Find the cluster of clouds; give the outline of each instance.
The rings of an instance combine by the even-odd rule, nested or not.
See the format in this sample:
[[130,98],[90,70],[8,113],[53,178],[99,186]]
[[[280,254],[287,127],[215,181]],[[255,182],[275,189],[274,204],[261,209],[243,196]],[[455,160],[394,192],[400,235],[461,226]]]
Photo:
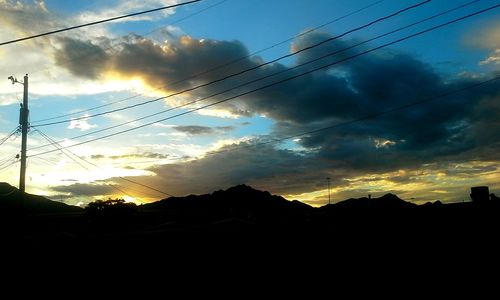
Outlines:
[[[258,139],[234,145],[223,146],[220,150],[232,150],[204,156],[196,160],[152,167],[151,171],[158,175],[138,179],[157,187],[168,187],[173,194],[202,193],[218,188],[243,183],[253,184],[277,193],[297,194],[320,189],[324,178],[331,177],[335,188],[345,185],[345,179],[370,174],[389,174],[402,169],[415,171],[438,161],[444,169],[461,161],[497,161],[500,141],[500,81],[495,81],[488,84],[372,120],[354,123],[318,134],[305,135],[295,141],[294,148],[300,150],[285,150],[272,144],[260,144]],[[264,116],[275,121],[270,137],[282,137],[356,119],[371,114],[384,111],[445,92],[464,88],[499,75],[498,70],[466,77],[452,77],[440,73],[432,66],[413,55],[387,48],[238,98],[218,105],[218,109],[237,116]],[[169,41],[161,42],[134,34],[117,38],[103,35],[96,38],[63,35],[50,39],[51,56],[54,63],[77,78],[92,82],[118,78],[126,80],[138,78],[152,88],[164,86],[168,93],[188,89],[258,65],[264,62],[261,57],[249,55],[248,48],[239,41],[226,41],[194,38],[187,35],[170,35]],[[277,62],[212,85],[191,91],[186,96],[166,99],[166,105],[176,105],[227,90],[231,90],[204,103],[231,97],[336,61],[356,53],[361,50],[351,50],[299,68],[294,67],[318,57],[353,45],[356,41],[349,39],[340,39],[294,56],[296,61],[289,65]],[[500,64],[500,26],[491,26],[488,30],[474,36],[470,43],[489,51],[490,55],[477,63],[496,66]],[[209,127],[196,125],[174,126],[173,130],[190,135],[216,135],[233,130],[233,127]],[[134,8],[173,4],[178,1],[130,1],[103,13],[116,15]],[[316,32],[299,37],[292,43],[291,51],[303,48],[331,37],[328,32]],[[0,6],[9,4],[11,9],[1,24],[14,21],[19,10],[14,1],[0,1]],[[31,9],[39,15],[49,14],[41,0]],[[85,130],[92,126],[83,121],[73,127]],[[79,185],[71,192],[76,194],[85,188],[92,189],[92,184],[85,187]],[[257,78],[266,79],[238,88],[233,88]],[[479,172],[471,169],[471,173],[453,176],[467,176]],[[48,25],[53,18],[42,19]],[[396,182],[400,179],[384,179]]]
[[[116,33],[111,28],[120,22],[153,21],[175,14],[175,8],[144,15],[82,28],[49,36],[33,39],[1,47],[0,54],[2,61],[2,67],[0,74],[2,78],[12,75],[30,74],[30,93],[37,95],[73,95],[96,94],[114,91],[118,88],[123,91],[130,90],[130,86],[105,85],[77,76],[73,76],[64,68],[57,68],[56,63],[52,58],[56,49],[60,46],[58,39],[62,37],[70,37],[78,39],[94,39],[98,40],[102,37],[115,37]],[[84,5],[84,10],[76,11],[72,14],[60,14],[42,0],[0,0],[0,7],[1,14],[0,23],[0,40],[6,41],[54,30],[77,24],[82,24],[104,18],[117,16],[148,9],[167,6],[180,3],[176,0],[138,0],[122,1],[116,0],[103,2],[99,1],[90,1]],[[11,105],[16,96],[5,81],[0,81],[0,105]],[[85,58],[90,62],[97,64],[99,56],[96,52]],[[79,71],[85,72],[85,67]],[[64,63],[58,60],[59,64]]]
[[[269,146],[256,146],[258,150],[239,149],[210,156],[187,163],[165,165],[152,170],[159,176],[146,179],[172,188],[175,193],[206,192],[215,187],[241,183],[263,182],[272,183],[277,178],[286,178],[285,190],[297,192],[315,189],[323,177],[338,178],[337,184],[342,185],[343,179],[362,174],[393,172],[400,169],[416,169],[424,165],[438,161],[452,163],[458,160],[494,160],[499,149],[500,115],[500,81],[495,81],[489,84],[462,92],[375,119],[354,123],[338,129],[301,137],[296,142],[303,152],[285,151]],[[453,90],[458,90],[491,78],[497,74],[480,74],[474,77],[447,77],[414,56],[395,50],[388,49],[360,57],[239,98],[217,106],[234,114],[248,116],[263,115],[276,121],[271,136],[288,136],[384,111]],[[99,63],[90,62],[92,68],[85,72],[79,71],[90,63],[76,59],[65,67],[76,75],[99,80],[111,73],[126,77],[140,77],[153,86],[167,86],[170,91],[175,92],[218,79],[241,70],[257,66],[263,62],[262,58],[249,56],[248,49],[239,41],[198,40],[185,35],[163,44],[138,36],[129,36],[122,39],[120,46],[106,52],[105,46],[112,41],[85,41],[68,38],[61,39],[62,46],[56,54],[56,60],[87,51],[98,53]],[[306,71],[321,65],[331,63],[355,52],[350,52],[296,69],[296,65],[352,45],[355,41],[342,39],[297,55],[295,65],[290,66],[275,63],[213,85],[192,91],[189,99],[203,97],[261,77],[270,77],[260,82],[225,93],[227,97]],[[301,49],[332,36],[327,33],[313,33],[301,37],[294,41],[291,49]],[[175,130],[192,134],[214,134],[216,129],[197,126],[183,126]],[[239,59],[239,63],[209,73],[205,70]],[[182,78],[189,78],[192,73],[200,75],[175,85],[170,84]],[[272,77],[275,72],[289,71]],[[283,192],[279,187],[274,191]]]
[[484,25],[484,27],[480,30],[476,30],[466,38],[466,43],[474,47],[484,49],[490,53],[484,60],[480,61],[480,65],[493,65],[498,71],[498,66],[500,66],[500,23],[497,19]]

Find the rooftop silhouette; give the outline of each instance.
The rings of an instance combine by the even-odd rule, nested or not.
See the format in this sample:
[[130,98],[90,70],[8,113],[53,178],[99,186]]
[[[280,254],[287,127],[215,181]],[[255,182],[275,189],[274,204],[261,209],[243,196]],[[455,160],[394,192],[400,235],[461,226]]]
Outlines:
[[[500,208],[500,199],[491,193],[489,200],[483,199],[471,202],[444,204],[439,201],[418,205],[403,200],[393,194],[386,194],[380,197],[351,198],[337,203],[315,208],[298,201],[289,201],[282,197],[258,190],[246,185],[238,185],[225,190],[219,190],[209,194],[167,198],[159,201],[138,206],[126,203],[121,199],[94,202],[85,209],[53,201],[40,196],[27,194],[21,208],[19,190],[7,184],[0,184],[0,206],[2,218],[2,231],[7,232],[22,221],[22,232],[16,232],[28,241],[37,245],[66,243],[70,242],[92,244],[119,240],[134,243],[146,241],[160,243],[168,241],[171,236],[181,232],[202,233],[229,232],[251,232],[265,234],[274,232],[289,233],[294,232],[315,233],[322,232],[330,236],[380,234],[386,234],[403,230],[407,232],[435,232],[435,230],[449,230],[466,229],[472,232],[487,228],[494,229]],[[472,188],[473,200],[477,194],[484,196],[485,188]],[[22,207],[23,214],[17,214]]]

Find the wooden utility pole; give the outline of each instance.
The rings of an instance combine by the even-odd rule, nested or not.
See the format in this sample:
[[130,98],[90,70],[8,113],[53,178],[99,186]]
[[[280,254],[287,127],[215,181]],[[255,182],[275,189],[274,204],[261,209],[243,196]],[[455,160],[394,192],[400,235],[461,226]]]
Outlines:
[[28,74],[26,74],[22,83],[24,85],[23,102],[20,111],[20,117],[19,122],[21,126],[22,137],[21,152],[21,160],[20,175],[19,190],[23,196],[25,192],[26,165],[27,141],[28,129],[29,125],[28,118],[29,120],[28,97]]

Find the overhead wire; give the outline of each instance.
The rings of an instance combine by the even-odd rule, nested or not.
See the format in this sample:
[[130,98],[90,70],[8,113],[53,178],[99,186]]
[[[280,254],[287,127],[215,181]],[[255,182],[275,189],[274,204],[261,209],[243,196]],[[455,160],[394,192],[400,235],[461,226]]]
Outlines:
[[127,18],[159,11],[169,9],[186,5],[191,4],[202,1],[203,0],[194,0],[172,5],[157,8],[124,15],[87,23],[69,27],[59,29],[51,31],[33,35],[2,42],[0,42],[0,46],[2,46],[19,42],[40,37],[46,36],[63,32],[76,29],[95,25],[117,20]]
[[[168,86],[173,86],[215,71],[229,66],[281,45],[282,45],[295,39],[306,35],[339,21],[372,7],[385,1],[386,0],[379,0],[368,5],[351,12],[322,24],[292,37],[267,47],[256,51],[228,62],[189,76],[182,79],[153,89],[152,91],[163,89]],[[33,121],[33,123],[38,123],[52,120],[75,115],[91,111],[113,105],[145,95],[145,93],[141,93],[131,96],[115,101],[86,109],[66,114]],[[477,3],[478,0],[472,1]],[[221,1],[220,3],[225,1]]]
[[[81,167],[86,170],[90,172],[90,169],[86,166],[81,163],[70,155],[65,152],[66,151],[77,157],[82,160],[84,160],[82,158],[71,151],[67,149],[63,149],[62,146],[45,134],[38,129],[34,127],[34,131],[38,133],[44,138],[48,141],[57,149],[63,154]],[[129,195],[129,194],[120,189],[114,185],[110,184],[106,184],[106,185],[111,187],[122,193],[127,196],[135,199],[136,198]]]
[[[348,121],[342,122],[308,131],[302,132],[296,134],[278,138],[274,138],[268,141],[265,141],[242,145],[235,146],[225,149],[207,152],[205,155],[214,155],[222,153],[234,151],[239,149],[248,148],[269,144],[278,143],[287,140],[299,138],[306,136],[315,134],[348,125],[380,117],[394,112],[403,110],[434,101],[456,94],[492,83],[499,80],[500,76],[498,76],[487,80],[457,89],[451,90],[429,97],[403,105],[379,112],[366,115],[359,118]],[[125,178],[121,178],[127,181],[131,181]]]
[[364,29],[378,23],[389,19],[407,11],[414,9],[430,2],[432,0],[425,0],[425,1],[406,7],[390,14],[372,21],[368,23],[327,39],[309,46],[296,50],[291,53],[284,55],[272,60],[237,72],[190,88],[161,97],[116,109],[75,118],[39,124],[36,126],[40,127],[61,124],[101,116],[142,106],[151,103],[166,99],[199,89],[200,88],[215,84],[237,76],[239,76],[252,71],[275,63],[279,61],[302,53],[343,37],[354,32]]
[[[66,154],[65,154],[63,150],[65,150],[72,154],[74,156],[90,165],[91,165],[96,168],[100,169],[101,168],[97,165],[78,155],[64,147],[44,133],[42,132],[37,128],[33,126],[31,127],[34,127],[34,131],[38,132],[41,135],[46,139],[54,146],[64,154],[74,161],[74,162],[78,164],[87,170],[90,171],[90,169],[74,159],[70,156]],[[128,182],[133,183],[140,186],[145,187],[151,190],[153,190],[162,194],[173,197],[171,194],[149,186],[142,183],[119,176],[116,177],[119,178]],[[128,195],[126,195],[130,197],[132,196]]]
[[[326,68],[372,52],[423,34],[474,16],[496,8],[500,5],[500,4],[478,11],[432,27],[382,45],[356,54],[334,62],[299,74],[252,90],[206,105],[181,113],[158,120],[137,126],[124,130],[118,132],[95,138],[86,141],[73,144],[67,147],[72,147],[111,137],[117,135],[121,134],[142,128],[167,120],[171,119],[197,111],[243,96],[283,83]],[[51,152],[49,151],[46,151],[39,153],[33,155],[42,155]]]
[[20,160],[18,160],[11,162],[11,163],[0,168],[0,171],[2,171],[12,166],[18,162]]
[[151,114],[129,121],[94,131],[71,138],[68,140],[72,140],[113,129],[149,118],[175,110],[180,108],[187,107],[200,102],[226,93],[271,77],[285,73],[286,73],[304,66],[346,51],[368,43],[406,29],[457,10],[477,2],[479,0],[475,0],[434,15],[415,22],[369,39],[357,43],[350,46],[327,54],[297,65],[293,67],[286,69],[252,80],[246,82],[229,89],[206,96],[196,100],[192,101],[164,110]]
[[486,80],[457,89],[447,91],[416,101],[382,111],[366,115],[352,120],[346,121],[308,131],[302,132],[296,134],[278,138],[274,138],[268,141],[264,141],[240,146],[236,146],[226,149],[208,152],[206,155],[212,155],[235,150],[241,148],[255,147],[255,146],[268,144],[281,142],[287,140],[294,139],[321,132],[356,123],[380,117],[395,112],[407,109],[454,95],[469,90],[484,86],[500,80],[500,76],[497,76],[490,79]]
[[[193,17],[202,13],[208,10],[218,6],[230,0],[223,0],[204,8],[199,10],[174,21],[156,28],[148,32],[140,34],[142,36],[147,36],[164,28],[170,26],[172,26]],[[81,54],[66,60],[62,61],[58,61],[58,66],[63,66],[69,63],[74,61],[79,60],[93,56],[98,53],[102,53],[99,51],[90,52],[90,53]],[[106,51],[113,49],[123,43],[115,43],[101,50]],[[46,71],[53,67],[46,67],[48,68],[38,70],[34,72],[30,72],[30,74]],[[124,99],[116,101],[116,103],[122,102],[133,98],[129,97]],[[89,111],[94,110],[102,106],[97,106],[99,107],[91,108],[84,111]],[[66,114],[67,115],[73,115],[79,113],[77,112]],[[105,106],[111,105],[111,103],[102,105]],[[140,94],[135,97],[141,96],[143,94]],[[39,122],[40,120],[35,121]],[[44,119],[44,121],[48,119]]]
[[20,128],[20,126],[16,127],[16,129],[0,140],[0,146],[10,139],[12,136],[19,132]]

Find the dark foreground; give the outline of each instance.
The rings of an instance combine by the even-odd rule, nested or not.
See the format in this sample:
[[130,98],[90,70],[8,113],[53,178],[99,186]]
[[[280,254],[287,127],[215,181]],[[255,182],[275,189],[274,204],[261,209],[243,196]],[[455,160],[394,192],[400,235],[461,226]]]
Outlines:
[[280,239],[321,237],[325,241],[332,241],[350,239],[376,242],[377,238],[403,242],[408,239],[417,238],[425,238],[441,240],[462,238],[466,240],[490,236],[493,241],[498,237],[500,205],[493,203],[480,206],[470,203],[444,205],[433,207],[398,208],[382,210],[375,208],[338,208],[308,209],[303,211],[244,218],[238,214],[221,217],[199,212],[180,212],[144,210],[132,214],[122,215],[90,216],[84,212],[56,214],[25,215],[19,218],[5,217],[2,222],[2,236],[12,238],[31,248],[40,248],[58,246],[70,246],[99,247],[124,245],[131,247],[139,245],[174,246],[178,240],[202,241],[211,237],[219,238],[224,237],[234,240],[249,239],[261,239],[276,242]]
[[87,211],[72,208],[52,213],[48,211],[38,212],[3,210],[1,216],[1,238],[25,249],[66,249],[70,247],[83,248],[99,251],[105,249],[138,250],[166,248],[170,250],[192,248],[215,249],[242,243],[247,246],[281,245],[319,243],[339,248],[355,244],[361,244],[368,249],[387,242],[397,244],[414,243],[448,243],[496,241],[500,224],[500,201],[472,202],[451,204],[431,203],[419,206],[406,202],[391,194],[372,199],[364,198],[347,200],[334,205],[314,208],[296,201],[288,201],[282,198],[244,186],[240,186],[206,195],[167,199],[130,210]]

